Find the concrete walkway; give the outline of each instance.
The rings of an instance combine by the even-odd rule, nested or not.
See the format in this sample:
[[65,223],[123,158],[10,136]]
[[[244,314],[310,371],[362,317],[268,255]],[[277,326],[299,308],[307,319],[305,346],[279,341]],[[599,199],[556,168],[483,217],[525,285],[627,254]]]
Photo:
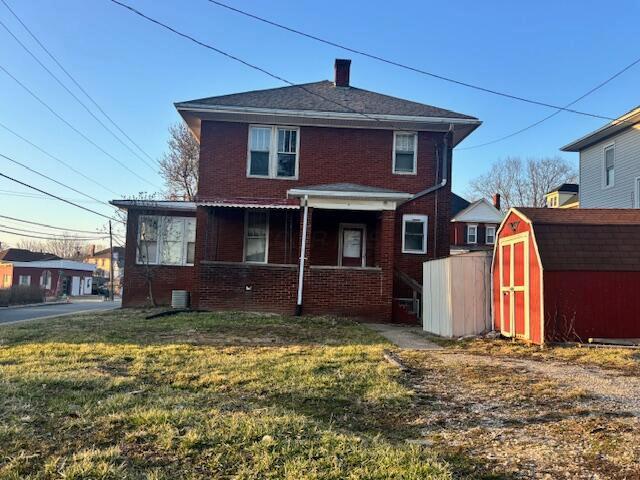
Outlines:
[[421,327],[417,326],[412,326],[388,324],[366,323],[365,326],[375,331],[401,349],[424,350],[442,350],[442,347],[432,342],[426,338]]

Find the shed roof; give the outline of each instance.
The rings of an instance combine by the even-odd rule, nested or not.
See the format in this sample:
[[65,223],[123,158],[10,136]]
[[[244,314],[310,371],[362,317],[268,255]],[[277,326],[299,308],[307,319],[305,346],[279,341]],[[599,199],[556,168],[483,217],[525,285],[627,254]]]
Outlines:
[[554,271],[572,270],[585,271],[640,271],[640,210],[624,209],[564,209],[520,208],[515,210],[526,217],[533,225],[538,249],[544,269]]

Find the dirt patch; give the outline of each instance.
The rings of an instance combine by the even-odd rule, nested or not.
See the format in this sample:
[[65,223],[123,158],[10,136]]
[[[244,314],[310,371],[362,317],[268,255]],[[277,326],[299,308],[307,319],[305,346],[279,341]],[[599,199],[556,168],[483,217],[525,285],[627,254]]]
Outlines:
[[[422,439],[415,439],[430,444],[459,469],[459,476],[470,478],[509,478],[640,479],[640,420],[636,409],[639,398],[636,384],[624,390],[625,382],[638,380],[593,368],[531,361],[496,359],[476,355],[427,352],[402,352],[402,357],[413,370],[408,378],[417,395],[421,415],[417,421],[422,430]],[[478,463],[469,463],[467,459],[477,459]]]

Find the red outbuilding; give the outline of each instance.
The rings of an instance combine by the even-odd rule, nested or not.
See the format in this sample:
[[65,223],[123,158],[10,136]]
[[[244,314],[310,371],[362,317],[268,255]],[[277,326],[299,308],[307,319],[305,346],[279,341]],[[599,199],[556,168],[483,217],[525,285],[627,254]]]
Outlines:
[[519,338],[537,344],[556,341],[585,341],[589,338],[640,338],[640,214],[640,210],[626,209],[573,209],[511,208],[498,230],[493,262],[493,314],[494,328],[506,336]]

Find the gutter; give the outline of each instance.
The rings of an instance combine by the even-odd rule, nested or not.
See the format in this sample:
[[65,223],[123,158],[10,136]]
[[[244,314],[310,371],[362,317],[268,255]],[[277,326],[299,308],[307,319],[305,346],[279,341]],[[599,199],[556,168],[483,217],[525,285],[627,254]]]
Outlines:
[[302,313],[303,289],[304,283],[304,270],[305,264],[306,242],[307,233],[308,211],[308,195],[305,195],[303,199],[303,228],[301,237],[301,241],[299,263],[297,301],[295,311],[295,316],[300,316]]

